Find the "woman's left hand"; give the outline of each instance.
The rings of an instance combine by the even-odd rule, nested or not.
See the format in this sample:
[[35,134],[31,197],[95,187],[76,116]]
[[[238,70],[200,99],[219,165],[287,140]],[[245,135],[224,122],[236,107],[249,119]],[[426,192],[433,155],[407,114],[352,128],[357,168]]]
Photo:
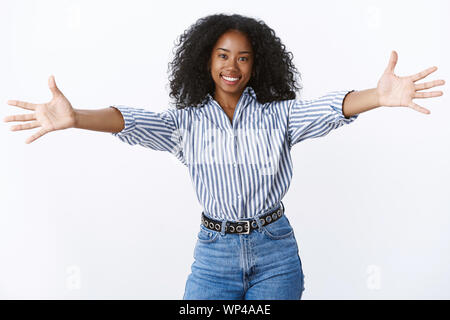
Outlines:
[[436,80],[419,84],[415,84],[416,81],[423,79],[433,72],[437,70],[437,67],[432,67],[411,76],[400,77],[394,74],[394,69],[398,60],[398,56],[396,52],[392,50],[389,63],[387,67],[379,81],[376,89],[378,100],[380,106],[398,106],[409,107],[415,110],[426,114],[430,114],[429,110],[413,102],[412,99],[438,97],[443,95],[443,91],[417,92],[418,91],[428,89],[446,84],[444,80]]

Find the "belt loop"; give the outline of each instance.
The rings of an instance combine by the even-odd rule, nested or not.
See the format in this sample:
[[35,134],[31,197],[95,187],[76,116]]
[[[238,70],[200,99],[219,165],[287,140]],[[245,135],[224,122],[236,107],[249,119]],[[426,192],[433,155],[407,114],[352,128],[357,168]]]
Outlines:
[[261,222],[259,216],[257,216],[254,218],[258,226],[258,231],[261,232],[262,232],[262,227]]
[[221,228],[221,232],[220,232],[223,237],[225,234],[225,229],[227,221],[225,218],[222,222]]

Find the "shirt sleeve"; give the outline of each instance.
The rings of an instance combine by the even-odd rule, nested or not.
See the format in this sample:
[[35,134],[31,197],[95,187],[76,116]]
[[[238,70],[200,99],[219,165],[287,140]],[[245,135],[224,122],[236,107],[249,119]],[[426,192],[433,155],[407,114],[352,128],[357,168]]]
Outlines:
[[347,94],[356,90],[346,91],[336,91],[330,92],[325,95],[315,99],[309,100],[294,100],[289,108],[288,123],[288,136],[290,148],[298,142],[311,138],[321,137],[327,135],[330,131],[343,125],[353,122],[359,115],[359,113],[348,118],[343,115],[342,108],[344,99]]
[[169,109],[162,112],[153,112],[148,110],[137,108],[132,108],[120,105],[109,106],[119,110],[123,116],[125,125],[121,132],[111,134],[117,137],[122,141],[131,145],[138,145],[155,150],[170,152],[181,161],[183,162],[182,141],[182,136],[180,133],[178,114],[177,110]]

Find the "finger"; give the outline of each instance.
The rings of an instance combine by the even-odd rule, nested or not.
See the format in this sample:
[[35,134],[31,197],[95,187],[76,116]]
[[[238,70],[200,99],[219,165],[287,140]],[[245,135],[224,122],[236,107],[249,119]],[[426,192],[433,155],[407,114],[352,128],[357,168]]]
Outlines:
[[442,96],[443,94],[443,92],[441,91],[434,91],[430,92],[416,92],[413,98],[428,98]]
[[5,122],[20,121],[25,121],[36,120],[35,114],[33,113],[31,114],[13,115],[5,117],[3,121]]
[[54,97],[61,94],[61,92],[56,85],[55,79],[53,75],[51,75],[48,80],[48,84],[51,92],[52,92],[53,97]]
[[417,111],[425,114],[430,114],[431,112],[427,109],[413,102],[411,102],[408,106]]
[[37,105],[32,103],[15,100],[8,100],[7,103],[8,105],[20,107],[24,109],[31,110],[35,110]]
[[411,76],[412,81],[415,82],[422,79],[426,77],[433,72],[435,72],[438,68],[435,66],[433,66],[423,71]]
[[28,144],[34,141],[40,137],[47,133],[48,132],[44,129],[42,129],[40,130],[28,138],[28,139],[24,142]]
[[391,53],[389,62],[387,68],[386,67],[385,72],[393,73],[398,60],[398,55],[396,51],[392,51]]
[[35,121],[27,123],[18,125],[16,125],[11,127],[11,131],[16,131],[30,129],[36,128],[41,126],[39,122]]
[[425,82],[427,83],[416,84],[415,86],[415,90],[423,90],[432,88],[438,86],[444,85],[445,83],[445,81],[443,80],[434,80],[436,81]]

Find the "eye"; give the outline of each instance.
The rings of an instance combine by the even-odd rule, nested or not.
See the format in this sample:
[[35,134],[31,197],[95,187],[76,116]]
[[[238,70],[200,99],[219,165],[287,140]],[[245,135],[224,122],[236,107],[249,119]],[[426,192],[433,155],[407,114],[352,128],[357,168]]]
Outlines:
[[242,57],[239,59],[246,59],[243,61],[247,61],[249,59],[246,57]]
[[217,56],[222,57],[222,56],[225,57],[227,56],[224,54],[220,54]]

